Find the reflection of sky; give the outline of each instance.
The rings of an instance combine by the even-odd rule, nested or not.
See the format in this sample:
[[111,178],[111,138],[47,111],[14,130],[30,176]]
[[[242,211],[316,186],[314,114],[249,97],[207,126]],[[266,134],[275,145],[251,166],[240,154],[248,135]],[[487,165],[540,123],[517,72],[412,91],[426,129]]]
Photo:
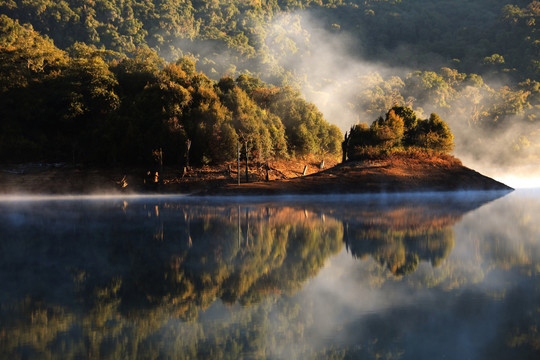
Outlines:
[[312,346],[346,346],[360,354],[389,351],[402,354],[403,358],[445,358],[456,359],[497,357],[503,353],[492,352],[504,344],[508,337],[508,322],[517,322],[530,311],[534,312],[540,298],[537,275],[540,271],[540,191],[517,191],[467,214],[454,227],[455,245],[451,254],[438,268],[433,269],[428,262],[422,262],[415,273],[403,278],[396,278],[372,259],[362,261],[351,257],[345,250],[328,261],[327,265],[297,296],[314,301],[314,323],[309,332]]

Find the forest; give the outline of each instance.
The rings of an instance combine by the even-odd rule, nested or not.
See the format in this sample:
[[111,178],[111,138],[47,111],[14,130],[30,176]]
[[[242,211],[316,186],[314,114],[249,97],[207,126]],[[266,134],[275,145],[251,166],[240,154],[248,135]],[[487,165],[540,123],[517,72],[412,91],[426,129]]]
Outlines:
[[[167,149],[168,161],[175,162],[184,155],[186,139],[193,141],[192,161],[202,163],[231,158],[237,140],[249,141],[253,158],[310,153],[338,153],[338,129],[325,122],[335,124],[344,132],[354,124],[371,121],[397,105],[410,107],[421,117],[427,117],[423,112],[440,114],[455,135],[455,155],[466,159],[495,165],[528,164],[540,160],[540,131],[538,115],[540,104],[538,19],[540,12],[540,1],[361,0],[262,0],[258,1],[138,0],[4,0],[0,2],[2,18],[0,45],[2,89],[0,159],[15,161],[36,160],[36,154],[47,154],[41,159],[83,162],[134,163],[159,146]],[[100,80],[88,78],[91,84],[86,90],[77,73],[90,62]],[[188,78],[197,75],[196,86],[170,77],[174,67],[180,67]],[[253,119],[249,130],[240,127],[243,117]],[[218,150],[210,143],[221,143]],[[11,158],[21,152],[21,159]],[[231,89],[231,78],[237,83]]]
[[[170,61],[176,60],[188,52],[197,55],[228,50],[233,60],[224,66],[248,67],[247,59],[257,59],[262,66],[271,65],[275,51],[269,47],[271,41],[294,54],[309,36],[302,27],[302,20],[296,18],[298,38],[273,25],[272,20],[283,14],[299,14],[298,10],[308,10],[321,19],[320,26],[336,32],[344,32],[352,35],[351,51],[373,59],[412,64],[442,66],[457,65],[456,71],[484,73],[499,70],[508,71],[518,80],[539,76],[540,64],[538,57],[537,21],[540,6],[538,1],[482,0],[476,2],[440,0],[431,1],[391,0],[259,0],[253,1],[143,0],[3,0],[0,6],[3,13],[23,24],[31,24],[36,31],[51,38],[63,50],[78,41],[126,54],[143,45],[153,48],[164,58]],[[404,49],[400,44],[410,45],[409,57],[401,56]],[[209,58],[200,60],[206,63],[219,60]],[[208,46],[198,46],[199,41]]]
[[95,164],[144,164],[152,161],[153,150],[160,149],[166,154],[166,164],[181,164],[188,149],[191,163],[202,164],[231,160],[237,156],[237,144],[241,143],[252,158],[263,161],[271,157],[288,157],[306,154],[336,154],[340,149],[341,133],[337,126],[329,124],[314,105],[304,100],[299,92],[288,86],[278,87],[265,85],[259,78],[243,74],[234,79],[226,75],[216,82],[197,70],[194,59],[186,56],[171,64],[158,57],[154,51],[146,47],[138,48],[131,57],[120,57],[114,53],[81,43],[76,43],[66,51],[56,48],[50,40],[2,15],[1,19],[7,44],[2,61],[2,99],[0,105],[3,121],[1,125],[0,158],[5,161],[51,160]]

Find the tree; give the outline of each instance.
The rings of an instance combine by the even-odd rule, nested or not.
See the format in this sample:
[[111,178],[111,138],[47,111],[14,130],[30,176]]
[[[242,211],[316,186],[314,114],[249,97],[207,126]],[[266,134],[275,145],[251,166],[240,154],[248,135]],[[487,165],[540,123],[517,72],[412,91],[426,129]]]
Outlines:
[[424,120],[418,119],[416,114],[412,109],[405,107],[395,107],[388,111],[385,120],[381,117],[372,123],[368,129],[367,124],[358,124],[353,126],[350,131],[350,137],[348,151],[350,158],[366,156],[379,156],[389,151],[399,150],[403,149],[406,151],[415,148],[429,152],[440,153],[448,153],[452,151],[454,145],[453,140],[454,138],[447,124],[439,116],[433,112],[428,120]]
[[418,119],[416,114],[411,107],[398,106],[394,106],[386,115],[387,119],[390,115],[391,110],[396,116],[402,117],[403,121],[404,130],[403,137],[404,135],[403,142],[404,145],[411,145],[411,137],[413,132],[417,125]]
[[120,84],[120,91],[127,96],[133,96],[142,90],[145,86],[157,83],[160,70],[164,64],[162,59],[159,58],[155,52],[147,48],[133,50],[133,57],[127,57],[123,59],[116,65],[112,66],[112,70],[115,74]]
[[321,113],[314,104],[308,102],[302,98],[299,92],[288,86],[274,90],[260,91],[263,89],[258,89],[254,91],[254,96],[262,107],[267,106],[270,111],[280,117],[284,125],[288,148],[291,155],[302,155],[310,153],[317,154],[322,154],[329,152],[335,154],[339,154],[342,135],[338,129],[334,128],[326,121]]
[[33,30],[32,25],[21,26],[19,23],[2,14],[0,20],[0,91],[5,91],[10,88],[17,87],[24,87],[31,81],[40,79],[65,67],[67,62],[67,57],[65,52],[57,48],[49,38],[41,36]]
[[448,126],[436,113],[432,113],[428,121],[428,131],[426,137],[426,148],[439,153],[448,153],[452,151],[454,147],[454,137],[450,130]]
[[75,58],[70,60],[64,79],[67,83],[63,88],[65,95],[65,106],[62,110],[62,116],[63,136],[69,137],[60,139],[71,143],[72,152],[71,157],[73,161],[93,161],[98,160],[103,161],[103,155],[101,151],[107,149],[102,145],[103,136],[108,133],[110,117],[115,110],[120,107],[120,100],[114,89],[118,83],[114,75],[102,58],[95,56],[85,58]]
[[254,90],[259,89],[264,87],[265,85],[261,80],[260,78],[252,76],[245,74],[241,74],[236,80],[237,85],[248,94],[251,96]]
[[377,121],[373,122],[370,128],[373,137],[376,143],[375,146],[378,146],[384,149],[389,149],[400,146],[402,143],[404,132],[404,122],[402,117],[396,114],[395,110],[390,110],[387,114],[386,119],[380,118]]

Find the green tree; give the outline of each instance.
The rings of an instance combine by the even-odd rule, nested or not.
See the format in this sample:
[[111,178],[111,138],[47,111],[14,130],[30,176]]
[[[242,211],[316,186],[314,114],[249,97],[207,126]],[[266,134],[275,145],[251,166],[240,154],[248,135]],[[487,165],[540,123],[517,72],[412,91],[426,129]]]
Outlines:
[[436,113],[432,113],[428,121],[428,131],[426,135],[426,148],[434,151],[440,153],[448,153],[452,151],[454,147],[454,137],[450,130],[448,126]]
[[241,74],[236,80],[237,85],[248,94],[251,96],[254,90],[259,89],[264,87],[265,85],[260,78],[253,76],[252,76],[245,74]]
[[101,57],[96,56],[81,58],[72,58],[67,68],[64,79],[66,83],[63,89],[66,93],[64,98],[65,106],[62,110],[61,125],[63,127],[61,140],[69,142],[71,146],[71,158],[75,161],[92,161],[101,160],[108,154],[102,154],[100,150],[106,151],[107,146],[103,147],[102,140],[110,125],[111,115],[120,105],[120,100],[114,89],[118,83],[114,75]]
[[278,116],[282,121],[285,128],[288,149],[291,154],[302,155],[310,153],[317,154],[323,154],[327,152],[339,153],[340,148],[338,145],[341,141],[341,134],[324,119],[322,113],[311,103],[302,98],[299,92],[287,86],[274,91],[256,92],[255,97],[263,107],[267,106],[270,111]]
[[22,26],[16,21],[2,14],[0,20],[0,91],[4,91],[14,87],[25,87],[29,82],[42,79],[48,75],[52,75],[66,66],[67,58],[65,52],[57,48],[49,38],[40,36],[30,25]]

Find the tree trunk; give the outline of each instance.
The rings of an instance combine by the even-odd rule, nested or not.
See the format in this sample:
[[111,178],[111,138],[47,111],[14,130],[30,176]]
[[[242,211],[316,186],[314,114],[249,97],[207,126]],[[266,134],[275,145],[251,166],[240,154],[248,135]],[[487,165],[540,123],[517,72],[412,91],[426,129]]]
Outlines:
[[248,171],[249,161],[248,142],[246,140],[245,145],[245,150],[246,154],[245,161],[245,169],[246,183],[249,182],[249,175]]
[[241,143],[237,142],[237,182],[239,186],[240,184],[240,144]]

